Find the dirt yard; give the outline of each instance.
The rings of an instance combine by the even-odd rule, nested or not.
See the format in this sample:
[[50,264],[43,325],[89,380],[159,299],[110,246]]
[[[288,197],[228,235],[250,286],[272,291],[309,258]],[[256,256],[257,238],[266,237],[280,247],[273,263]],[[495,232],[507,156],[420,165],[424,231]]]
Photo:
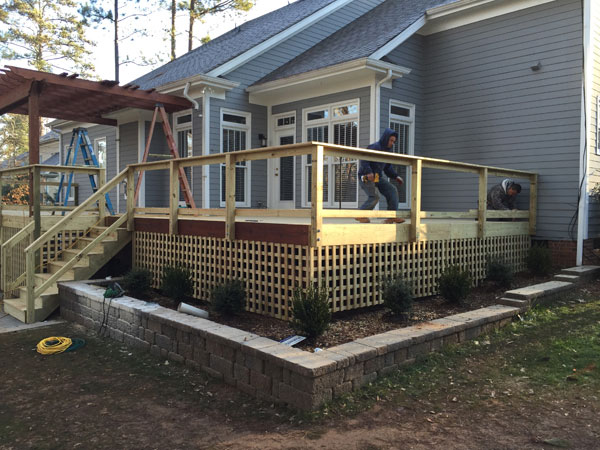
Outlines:
[[[600,283],[595,282],[549,309],[540,308],[503,331],[426,358],[343,399],[337,400],[315,414],[303,414],[252,399],[228,386],[174,363],[168,363],[97,337],[69,324],[48,329],[0,336],[0,449],[315,449],[422,449],[441,448],[464,449],[549,449],[553,448],[600,449]],[[88,344],[75,352],[42,357],[34,351],[38,340],[53,335],[85,338]]]

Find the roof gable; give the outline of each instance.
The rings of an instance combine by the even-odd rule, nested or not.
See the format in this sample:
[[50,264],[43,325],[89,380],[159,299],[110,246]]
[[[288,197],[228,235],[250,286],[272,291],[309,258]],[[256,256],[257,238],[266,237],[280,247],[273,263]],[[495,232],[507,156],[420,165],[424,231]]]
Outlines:
[[404,31],[424,17],[426,11],[430,8],[454,2],[455,0],[398,0],[388,0],[336,32],[313,47],[264,77],[254,84],[257,85],[342,63],[371,56]]

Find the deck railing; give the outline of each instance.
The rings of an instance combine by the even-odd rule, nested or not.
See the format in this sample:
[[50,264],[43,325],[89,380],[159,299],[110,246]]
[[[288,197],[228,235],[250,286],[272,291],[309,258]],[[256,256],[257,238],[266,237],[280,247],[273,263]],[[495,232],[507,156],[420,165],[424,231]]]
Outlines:
[[[169,170],[169,208],[136,208],[128,211],[129,220],[133,220],[134,213],[169,214],[169,233],[177,234],[178,217],[210,215],[225,217],[225,237],[230,240],[235,239],[235,217],[251,216],[260,217],[300,217],[311,218],[311,246],[320,246],[322,242],[323,219],[348,217],[389,218],[399,217],[410,218],[410,239],[417,242],[420,238],[421,218],[453,218],[476,219],[478,223],[478,237],[485,238],[488,219],[528,219],[528,232],[533,235],[536,231],[537,199],[537,174],[532,172],[430,158],[404,155],[314,142],[278,146],[220,154],[182,158],[174,160],[135,164],[129,166],[134,172],[164,170]],[[352,209],[325,209],[323,205],[324,161],[328,157],[365,160],[408,166],[411,172],[411,200],[410,211],[368,211]],[[303,209],[256,209],[236,207],[236,163],[304,155],[310,155],[312,159],[311,207]],[[423,211],[421,201],[423,170],[427,168],[474,174],[478,176],[478,186],[473,186],[478,195],[477,209],[464,212],[449,212]],[[186,209],[179,207],[179,168],[205,166],[218,164],[225,165],[225,208]],[[527,180],[529,184],[529,209],[525,211],[487,211],[488,176],[508,177]]]

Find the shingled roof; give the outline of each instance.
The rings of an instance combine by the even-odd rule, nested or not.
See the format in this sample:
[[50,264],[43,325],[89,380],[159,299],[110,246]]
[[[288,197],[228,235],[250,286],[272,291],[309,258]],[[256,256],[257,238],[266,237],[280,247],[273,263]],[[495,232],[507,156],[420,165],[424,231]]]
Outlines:
[[283,31],[337,0],[299,0],[291,4],[247,22],[232,30],[133,81],[132,83],[138,85],[143,89],[157,88],[166,84],[200,74],[205,74]]
[[256,82],[255,85],[277,80],[338,64],[370,56],[424,16],[428,9],[457,1],[458,0],[387,0],[308,50]]

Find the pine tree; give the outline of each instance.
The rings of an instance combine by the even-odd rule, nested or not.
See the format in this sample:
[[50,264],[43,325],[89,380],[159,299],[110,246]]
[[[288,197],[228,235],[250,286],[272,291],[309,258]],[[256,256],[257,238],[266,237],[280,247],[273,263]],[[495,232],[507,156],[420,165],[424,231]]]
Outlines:
[[[187,11],[189,15],[188,42],[188,51],[193,50],[194,29],[194,25],[196,21],[202,22],[205,17],[209,15],[225,12],[248,12],[257,2],[250,0],[185,0],[179,3],[179,9]],[[206,36],[201,39],[202,44],[208,42],[210,38]],[[174,29],[170,35],[174,36]]]
[[0,160],[5,160],[14,159],[16,156],[28,151],[28,117],[24,115],[14,114],[5,114],[0,117]]
[[4,26],[5,31],[0,32],[1,57],[12,60],[25,60],[37,70],[50,72],[57,71],[70,71],[75,70],[84,76],[91,76],[94,70],[93,64],[89,61],[90,49],[93,43],[85,37],[85,27],[77,12],[78,3],[72,0],[6,0],[3,11],[0,15],[0,21]]

